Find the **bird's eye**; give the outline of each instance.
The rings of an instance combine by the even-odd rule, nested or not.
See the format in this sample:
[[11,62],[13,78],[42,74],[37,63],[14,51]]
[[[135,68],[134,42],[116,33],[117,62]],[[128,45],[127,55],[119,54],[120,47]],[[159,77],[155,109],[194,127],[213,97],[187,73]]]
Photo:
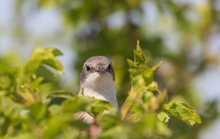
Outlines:
[[110,71],[112,70],[112,66],[113,65],[109,64],[107,70]]
[[86,71],[90,71],[92,69],[88,66],[85,67]]

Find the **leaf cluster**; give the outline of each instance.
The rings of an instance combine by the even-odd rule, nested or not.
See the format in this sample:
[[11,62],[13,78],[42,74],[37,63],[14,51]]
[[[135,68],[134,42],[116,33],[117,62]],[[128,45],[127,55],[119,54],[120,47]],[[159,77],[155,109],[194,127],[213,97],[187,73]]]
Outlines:
[[[120,138],[124,139],[133,138],[152,138],[169,137],[172,133],[167,124],[171,121],[171,115],[178,118],[184,122],[192,126],[197,123],[201,124],[201,119],[194,109],[185,103],[175,101],[167,102],[167,90],[160,91],[157,84],[154,80],[154,75],[161,63],[149,68],[147,64],[147,59],[138,42],[136,50],[134,50],[134,60],[128,60],[130,77],[132,86],[129,93],[120,111],[113,108],[110,103],[103,101],[76,95],[72,92],[61,88],[54,90],[45,91],[45,84],[52,84],[56,79],[57,73],[64,73],[62,63],[56,58],[63,53],[55,48],[38,48],[34,50],[29,60],[22,67],[13,67],[5,65],[0,70],[0,137],[5,138],[16,138],[20,139],[27,138],[73,138]],[[76,118],[76,112],[86,111],[95,117],[95,123],[89,124]]]

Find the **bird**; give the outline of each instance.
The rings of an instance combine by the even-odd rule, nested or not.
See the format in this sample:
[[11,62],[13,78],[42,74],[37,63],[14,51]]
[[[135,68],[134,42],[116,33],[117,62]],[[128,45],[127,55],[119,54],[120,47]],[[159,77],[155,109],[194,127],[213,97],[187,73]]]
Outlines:
[[[112,61],[108,58],[104,56],[93,56],[89,58],[84,62],[80,75],[80,90],[78,95],[81,96],[92,97],[96,99],[99,99],[110,102],[117,110],[118,108],[118,104],[116,96],[115,76],[115,74],[114,69],[112,65]],[[86,112],[78,112],[77,115],[78,118],[90,123],[94,122],[94,116]]]

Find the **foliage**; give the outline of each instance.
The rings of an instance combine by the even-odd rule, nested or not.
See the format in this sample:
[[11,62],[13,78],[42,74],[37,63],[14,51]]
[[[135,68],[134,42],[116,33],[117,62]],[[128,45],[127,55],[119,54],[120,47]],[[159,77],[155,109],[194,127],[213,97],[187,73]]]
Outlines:
[[[68,61],[74,61],[72,70],[77,76],[81,69],[82,63],[89,57],[95,55],[105,55],[112,58],[116,72],[116,84],[118,92],[118,96],[119,106],[121,107],[127,97],[130,87],[130,83],[126,58],[131,58],[133,47],[136,38],[140,39],[143,45],[142,49],[148,56],[149,65],[153,65],[163,58],[164,63],[156,74],[155,79],[158,82],[159,88],[166,88],[168,95],[168,100],[175,99],[179,101],[170,101],[180,104],[184,101],[197,108],[203,120],[203,125],[190,127],[184,123],[168,114],[167,110],[162,111],[157,117],[163,121],[169,121],[168,115],[172,120],[167,124],[172,132],[171,139],[198,139],[201,132],[206,132],[206,127],[213,123],[219,116],[219,112],[218,108],[219,100],[208,100],[202,101],[199,95],[203,95],[194,84],[196,79],[206,72],[210,72],[216,65],[219,60],[219,55],[216,50],[211,48],[215,43],[219,35],[219,17],[220,9],[218,0],[189,1],[175,0],[123,0],[119,1],[113,0],[104,1],[84,0],[37,0],[33,1],[23,0],[9,0],[10,7],[2,5],[7,8],[10,13],[4,12],[7,18],[3,20],[0,24],[1,48],[6,48],[11,50],[9,51],[17,50],[22,53],[21,58],[30,47],[51,45],[61,47],[68,46],[68,55],[74,55],[74,59],[69,58]],[[20,74],[23,60],[18,60],[14,54],[0,58],[0,68],[1,74],[0,80],[1,96],[7,95],[13,100],[17,102],[24,101],[26,96],[18,92],[14,93],[17,89],[17,78]],[[41,92],[30,96],[30,98],[34,97],[45,98],[52,96],[64,90],[56,91],[62,88],[72,88],[77,91],[79,83],[68,81],[61,84],[54,69],[42,64],[36,72],[37,77],[43,76],[42,81],[37,81],[32,86],[36,85],[40,82],[40,86],[34,92]],[[57,15],[55,20],[59,22],[59,26],[54,28],[53,21],[49,18],[38,18],[48,16],[48,12]],[[52,103],[61,103],[65,97],[53,99]],[[7,106],[11,104],[10,99],[3,105]],[[26,83],[19,90],[23,88],[29,89]],[[152,82],[151,87],[154,88],[156,84]],[[28,102],[24,105],[31,105],[33,102]],[[71,71],[66,69],[66,71],[69,76]],[[79,81],[76,76],[73,80]],[[209,86],[211,82],[204,85]],[[28,82],[33,81],[24,79]]]
[[[76,95],[72,92],[58,87],[54,90],[45,91],[44,84],[53,84],[57,79],[56,72],[63,73],[64,71],[62,64],[57,58],[63,53],[55,48],[38,48],[34,50],[30,59],[22,66],[16,68],[6,64],[0,70],[0,138],[14,138],[18,139],[31,138],[96,138],[120,138],[124,139],[131,138],[162,138],[169,137],[172,133],[168,126],[170,120],[170,115],[173,115],[191,126],[197,123],[201,123],[200,116],[191,107],[186,104],[173,101],[167,103],[167,94],[166,90],[160,91],[157,84],[154,80],[154,75],[160,64],[150,67],[147,64],[146,58],[138,43],[134,55],[134,60],[128,60],[130,76],[132,85],[129,94],[124,103],[120,111],[115,110],[108,102],[103,101]],[[96,121],[91,124],[86,123],[76,118],[75,114],[81,111],[87,111],[95,116]]]

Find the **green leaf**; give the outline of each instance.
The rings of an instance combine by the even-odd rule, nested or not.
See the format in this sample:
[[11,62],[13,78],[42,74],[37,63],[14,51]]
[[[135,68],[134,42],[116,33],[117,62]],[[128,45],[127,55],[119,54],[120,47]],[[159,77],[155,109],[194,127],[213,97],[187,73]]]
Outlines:
[[[153,92],[160,92],[158,89],[157,83],[153,81],[154,77],[154,74],[158,68],[159,68],[161,63],[158,64],[153,67],[152,68],[147,65],[147,59],[142,50],[140,46],[139,41],[137,41],[137,45],[135,50],[134,51],[134,60],[132,60],[128,59],[127,61],[129,66],[129,70],[131,81],[132,87],[126,100],[122,108],[122,119],[126,118],[129,114],[129,113],[133,113],[138,114],[136,113],[142,114],[143,112],[150,111],[154,111],[159,108],[159,102],[160,101],[154,103],[158,103],[157,105],[150,105],[155,102],[153,100],[158,101],[157,100],[152,93]],[[156,106],[158,107],[153,107]]]
[[140,46],[140,42],[138,41],[137,40],[136,50],[134,50],[134,61],[138,63],[146,63],[147,61],[146,62],[146,57],[143,52]]
[[[54,79],[52,75],[54,73],[50,71],[53,69],[61,73],[63,73],[63,67],[62,63],[55,57],[62,55],[61,51],[55,48],[38,48],[33,51],[33,52],[29,61],[21,68],[17,79],[16,80],[17,85],[16,86],[16,94],[14,94],[14,97],[15,101],[24,103],[27,105],[29,105],[34,102],[38,99],[40,99],[39,88],[39,86],[43,83],[42,80],[45,82],[47,80],[48,82],[52,78]],[[42,65],[46,65],[52,69],[46,68],[41,68],[45,66]],[[47,78],[44,77],[49,77]]]
[[46,97],[51,98],[58,97],[69,98],[76,97],[76,93],[74,93],[68,90],[58,90],[53,92]]
[[37,48],[32,52],[31,59],[35,59],[39,58],[40,59],[47,59],[54,58],[54,57],[63,55],[63,54],[59,49],[55,48]]
[[200,116],[197,114],[195,110],[185,103],[178,103],[173,101],[165,105],[164,106],[164,110],[165,110],[174,116],[178,118],[188,124],[192,126],[197,123],[200,124],[202,123]]
[[44,132],[43,134],[45,138],[54,138],[60,134],[64,129],[64,128],[70,119],[71,118],[64,114],[63,115],[59,114],[60,115],[56,115],[47,120],[46,124],[45,122]]
[[51,100],[50,101],[49,105],[57,104],[57,105],[61,104],[64,100],[71,99],[74,97],[76,97],[76,94],[70,91],[66,90],[58,90],[56,91],[55,91],[48,95],[47,98]]
[[31,118],[37,121],[41,120],[41,119],[45,118],[47,109],[47,104],[45,103],[36,103],[32,105],[31,105],[29,109],[30,109],[30,110],[29,114]]
[[59,79],[57,75],[54,71],[54,70],[49,67],[45,65],[40,65],[36,71],[35,70],[35,74],[37,77],[41,77],[43,78],[42,83],[48,83],[48,82],[52,83],[56,83],[58,80]]
[[158,89],[158,84],[157,83],[153,81],[152,83],[147,86],[147,90],[150,91],[157,91]]
[[133,125],[135,130],[133,131],[137,132],[133,134],[137,134],[137,136],[143,135],[146,139],[146,137],[151,138],[153,138],[159,135],[164,136],[170,136],[171,132],[169,128],[162,122],[159,120],[158,119],[156,114],[154,113],[149,113],[142,116],[142,119],[138,121]]
[[92,103],[91,110],[91,112],[95,115],[101,114],[102,113],[106,110],[110,110],[108,109],[112,108],[112,104],[109,103],[109,102],[101,100],[94,99]]
[[166,112],[160,112],[157,116],[160,121],[166,123],[168,123],[170,119],[170,118]]
[[81,111],[86,111],[87,106],[89,106],[90,99],[87,97],[79,96],[75,96],[71,98],[70,98],[62,103],[63,108],[65,112],[71,113],[75,113]]
[[18,86],[18,87],[25,82],[30,82],[32,76],[34,76],[37,70],[40,66],[40,65],[44,64],[49,66],[52,68],[56,69],[58,72],[63,73],[63,66],[61,62],[55,57],[62,55],[62,52],[59,50],[55,48],[38,48],[34,50],[29,61],[25,64],[23,68],[21,69],[20,74],[17,80]]
[[156,72],[158,70],[163,62],[164,61],[161,61],[150,69],[154,72]]
[[153,80],[153,78],[154,74],[159,67],[160,67],[161,63],[158,64],[151,68],[147,65],[147,59],[142,50],[140,46],[139,41],[137,41],[137,45],[135,50],[134,51],[134,60],[130,60],[130,59],[127,60],[129,67],[130,76],[131,80],[133,86],[137,86],[141,87],[150,84]]
[[100,124],[102,128],[106,130],[106,129],[110,129],[118,125],[121,125],[121,121],[119,112],[112,111],[106,114],[100,115],[99,114],[98,121]]

